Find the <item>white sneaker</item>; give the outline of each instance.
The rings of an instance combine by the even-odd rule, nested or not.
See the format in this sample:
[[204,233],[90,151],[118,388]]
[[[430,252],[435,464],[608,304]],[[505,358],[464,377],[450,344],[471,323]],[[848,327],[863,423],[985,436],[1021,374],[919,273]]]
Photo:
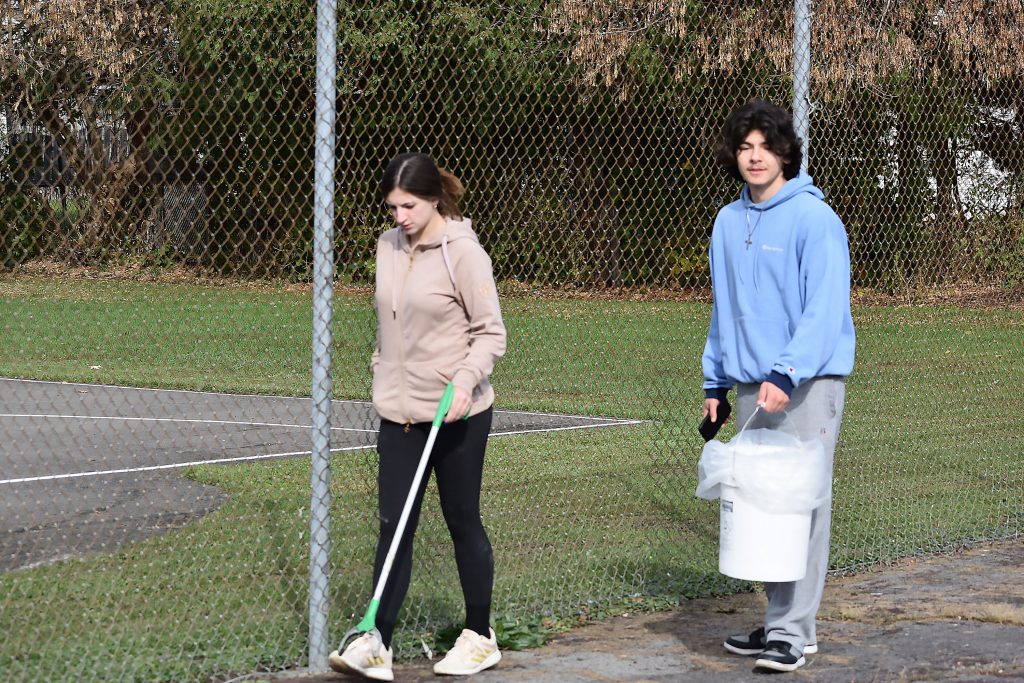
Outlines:
[[498,648],[494,631],[489,629],[490,639],[468,629],[464,629],[451,650],[446,655],[443,659],[435,664],[433,668],[435,674],[446,675],[471,675],[493,666],[501,659],[501,654]]
[[370,679],[386,681],[393,681],[392,660],[393,653],[391,648],[385,648],[375,632],[367,632],[349,644],[341,654],[337,649],[329,654],[329,664],[333,670],[340,672],[361,675]]

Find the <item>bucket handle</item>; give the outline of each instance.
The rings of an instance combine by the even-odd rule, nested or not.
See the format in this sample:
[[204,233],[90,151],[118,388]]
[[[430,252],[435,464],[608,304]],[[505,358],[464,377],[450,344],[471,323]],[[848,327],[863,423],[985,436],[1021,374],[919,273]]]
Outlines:
[[[795,425],[793,423],[788,411],[783,410],[783,420],[780,427],[784,424],[788,425],[788,430],[782,430],[795,437],[799,440],[801,440]],[[764,408],[764,404],[758,403],[748,419],[744,424],[736,436],[737,443],[759,412]]]

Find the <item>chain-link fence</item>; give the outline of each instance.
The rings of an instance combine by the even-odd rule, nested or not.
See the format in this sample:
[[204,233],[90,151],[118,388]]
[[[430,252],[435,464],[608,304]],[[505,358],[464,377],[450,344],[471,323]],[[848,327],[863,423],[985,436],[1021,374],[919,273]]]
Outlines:
[[[858,352],[836,466],[832,567],[846,569],[1021,533],[1023,419],[1009,397],[1024,381],[1021,288],[1024,283],[1024,11],[1017,2],[695,3],[671,0],[347,2],[336,8],[291,0],[3,0],[0,9],[0,377],[0,676],[7,680],[225,680],[245,673],[323,665],[324,647],[360,616],[368,601],[376,526],[376,417],[368,403],[375,322],[371,299],[376,238],[390,224],[376,187],[385,162],[403,150],[427,150],[466,183],[465,208],[495,265],[510,345],[493,376],[498,409],[485,472],[482,512],[496,553],[494,623],[504,647],[516,647],[628,603],[630,611],[743,587],[717,574],[717,507],[695,498],[701,353],[709,317],[707,246],[714,215],[740,191],[711,160],[725,115],[752,96],[791,105],[808,127],[807,168],[847,226],[852,249]],[[462,603],[450,543],[431,487],[417,536],[413,580],[395,642],[404,658],[449,644],[462,621]]]

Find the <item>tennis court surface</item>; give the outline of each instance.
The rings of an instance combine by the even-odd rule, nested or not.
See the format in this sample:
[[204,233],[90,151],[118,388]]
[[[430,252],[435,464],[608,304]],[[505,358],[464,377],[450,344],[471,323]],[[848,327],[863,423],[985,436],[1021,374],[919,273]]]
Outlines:
[[[181,468],[201,464],[231,464],[310,456],[310,398],[228,394],[5,379],[0,379],[0,572],[95,552],[109,552],[121,544],[172,529],[216,509],[227,498],[220,490],[180,477]],[[635,420],[496,410],[491,435],[510,436],[541,432],[606,428],[639,423]],[[359,451],[374,447],[378,422],[370,403],[362,401],[333,401],[331,451]]]

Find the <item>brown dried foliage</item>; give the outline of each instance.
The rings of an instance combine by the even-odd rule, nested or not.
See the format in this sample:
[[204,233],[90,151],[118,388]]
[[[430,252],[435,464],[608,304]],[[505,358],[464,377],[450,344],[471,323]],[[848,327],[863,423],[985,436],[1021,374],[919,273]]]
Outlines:
[[80,82],[94,85],[116,86],[131,80],[152,56],[154,46],[166,42],[168,28],[159,11],[159,3],[134,0],[7,0],[0,9],[0,25],[4,26],[0,39],[0,61],[27,79],[56,75],[62,69],[75,69],[74,78]]
[[683,0],[564,0],[555,10],[547,29],[549,33],[560,36],[571,36],[575,41],[570,53],[570,60],[584,67],[580,77],[585,84],[611,86],[618,83],[624,75],[623,61],[634,42],[644,40],[647,31],[655,26],[671,36],[682,37],[686,32],[685,16],[687,3]]
[[[871,0],[814,0],[812,26],[813,76],[819,94],[839,96],[853,85],[872,86],[894,77],[945,78],[952,71],[987,84],[1024,73],[1024,2],[1020,0],[955,0],[933,1]],[[678,76],[715,72],[734,75],[756,61],[772,73],[787,74],[792,70],[794,9],[792,0],[767,0],[758,4],[733,0],[705,4],[698,14],[687,10],[684,0],[563,0],[554,12],[549,31],[575,40],[569,57],[583,67],[581,80],[590,85],[613,85],[624,80],[624,57],[635,42],[647,39],[644,33],[654,25],[667,36],[690,39],[686,49],[678,58]]]

